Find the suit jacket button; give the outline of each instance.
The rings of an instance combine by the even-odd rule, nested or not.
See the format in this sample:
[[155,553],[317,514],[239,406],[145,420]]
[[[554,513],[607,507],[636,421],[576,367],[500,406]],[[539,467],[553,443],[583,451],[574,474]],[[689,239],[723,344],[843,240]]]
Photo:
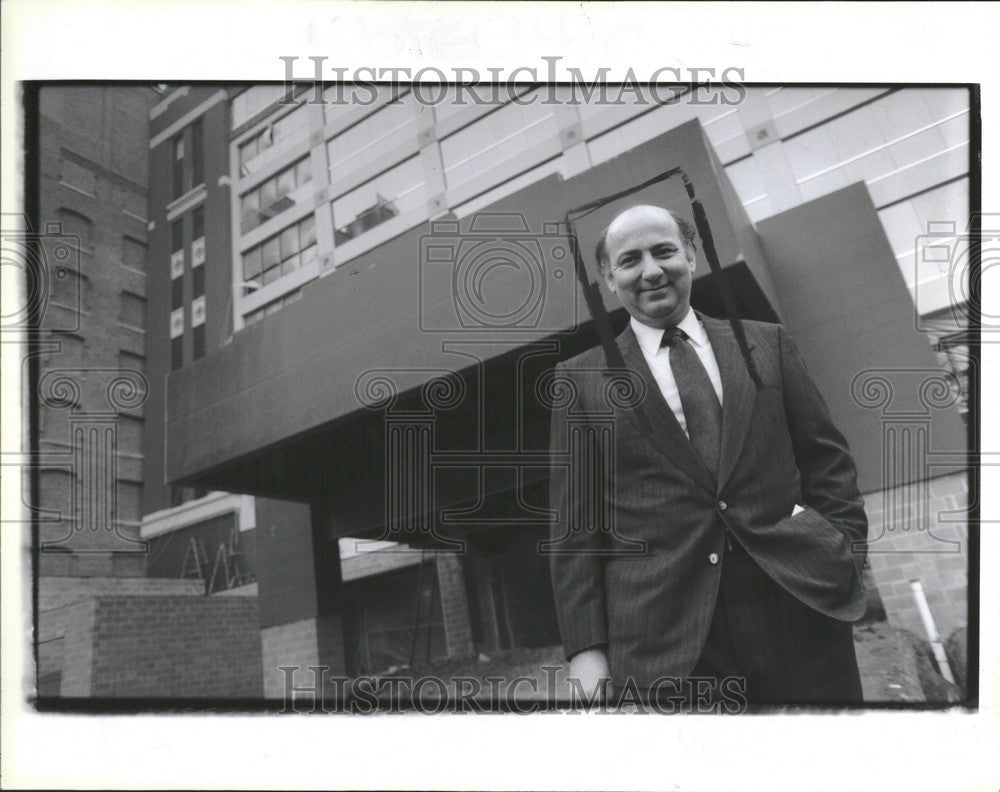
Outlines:
[[724,500],[720,500],[718,503],[718,507],[720,511],[725,511],[727,508],[727,504]]
[[719,563],[719,558],[718,554],[713,552],[714,553],[709,554],[708,559],[710,564],[715,565]]

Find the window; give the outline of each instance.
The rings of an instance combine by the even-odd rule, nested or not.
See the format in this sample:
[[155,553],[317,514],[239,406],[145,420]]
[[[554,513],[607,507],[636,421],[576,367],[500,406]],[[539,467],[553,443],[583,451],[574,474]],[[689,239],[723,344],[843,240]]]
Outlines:
[[183,306],[183,277],[176,277],[171,280],[171,310],[175,310]]
[[537,164],[537,157],[524,162],[522,156],[540,143],[548,141],[558,148],[558,128],[553,107],[536,101],[532,104],[509,104],[462,129],[441,142],[441,153],[448,188],[467,182],[500,165],[511,164],[512,170]]
[[271,315],[276,312],[281,308],[286,306],[301,299],[302,295],[301,289],[296,289],[257,309],[246,314],[243,321],[247,325],[252,324],[267,316]]
[[370,107],[375,110],[391,101],[394,92],[404,96],[407,90],[400,90],[399,86],[386,86],[359,85],[352,83],[335,83],[326,88],[323,95],[324,124],[329,125],[360,107]]
[[89,218],[77,212],[67,209],[59,209],[59,219],[61,226],[61,233],[65,236],[79,238],[79,253],[92,253],[93,239],[93,224]]
[[192,133],[191,140],[192,184],[196,186],[204,183],[204,158],[203,151],[204,147],[203,130],[203,122],[200,118],[192,124],[191,129]]
[[184,309],[183,307],[172,310],[170,317],[171,361],[171,370],[175,370],[179,368],[183,365],[183,345],[184,323]]
[[127,236],[123,236],[123,265],[139,271],[145,271],[146,253],[146,245],[142,242]]
[[233,98],[231,121],[234,130],[251,119],[270,105],[282,99],[285,94],[285,86],[278,84],[252,86]]
[[243,256],[244,281],[258,280],[264,286],[301,267],[314,263],[317,259],[315,219],[311,213],[301,221],[245,252]]
[[183,250],[184,245],[183,240],[183,231],[182,220],[175,220],[171,225],[171,248],[172,254]]
[[240,172],[244,177],[258,170],[268,162],[293,146],[307,139],[309,135],[309,109],[307,105],[302,105],[295,110],[269,124],[242,143],[239,148]]
[[65,153],[61,163],[61,181],[91,196],[96,195],[96,178],[94,172],[89,168],[73,160],[67,158]]
[[197,240],[203,237],[205,233],[204,226],[204,206],[197,206],[192,213],[192,240]]
[[145,323],[146,301],[143,297],[126,291],[119,292],[119,323],[131,327],[141,329],[145,329]]
[[183,336],[178,336],[178,337],[171,339],[171,370],[173,371],[183,367]]
[[205,248],[206,244],[205,235],[204,209],[202,205],[194,209],[192,213],[192,233],[191,256],[191,265],[194,271],[199,270],[205,261]]
[[368,182],[348,192],[333,202],[333,213],[336,245],[346,242],[395,217],[425,206],[428,198],[422,159],[417,155]]
[[192,299],[197,299],[205,294],[205,268],[203,265],[192,268]]
[[204,294],[204,266],[200,266],[192,270],[193,279],[195,283],[195,292],[191,304],[192,350],[193,359],[197,360],[204,356],[205,348],[206,300]]
[[393,147],[409,139],[415,139],[417,135],[416,124],[419,107],[412,92],[399,97],[399,102],[387,105],[330,140],[327,145],[327,149],[331,183],[335,183],[340,172],[376,160]]
[[184,269],[184,249],[182,220],[179,219],[171,224],[171,242],[170,275],[172,282],[171,288],[175,289],[179,288],[176,284],[182,280]]
[[311,169],[308,157],[305,157],[264,182],[257,188],[243,195],[241,199],[241,230],[245,234],[272,218],[292,207],[306,198],[311,198],[303,188],[311,181]]
[[183,135],[181,134],[174,138],[173,149],[173,160],[172,181],[173,197],[177,198],[184,194],[185,190],[184,175],[184,146]]

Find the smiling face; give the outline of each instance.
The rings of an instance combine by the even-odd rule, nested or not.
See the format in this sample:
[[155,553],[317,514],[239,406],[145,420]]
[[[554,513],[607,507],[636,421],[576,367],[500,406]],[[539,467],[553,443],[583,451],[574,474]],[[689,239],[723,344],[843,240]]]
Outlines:
[[683,319],[689,309],[692,278],[695,267],[694,249],[685,243],[677,223],[667,210],[651,206],[638,206],[617,216],[609,227],[605,239],[608,262],[603,269],[608,288],[617,295],[625,308],[637,320],[651,327],[664,328],[674,326]]

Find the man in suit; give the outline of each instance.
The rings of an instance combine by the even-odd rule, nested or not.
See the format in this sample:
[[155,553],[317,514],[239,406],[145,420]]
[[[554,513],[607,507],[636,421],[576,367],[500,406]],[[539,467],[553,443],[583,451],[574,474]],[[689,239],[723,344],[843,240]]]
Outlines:
[[610,678],[617,689],[626,684],[655,693],[665,679],[738,678],[750,703],[844,703],[862,700],[851,624],[866,611],[861,579],[868,528],[851,455],[786,330],[780,325],[747,321],[744,328],[756,383],[729,324],[693,312],[689,301],[695,262],[695,231],[683,218],[657,206],[636,206],[617,215],[597,245],[597,258],[605,281],[632,317],[617,343],[638,399],[609,398],[611,371],[600,347],[558,365],[556,374],[576,396],[552,412],[552,451],[570,449],[568,429],[612,424],[614,440],[589,489],[565,469],[553,468],[550,499],[556,512],[549,549],[559,624],[571,672],[588,696]]

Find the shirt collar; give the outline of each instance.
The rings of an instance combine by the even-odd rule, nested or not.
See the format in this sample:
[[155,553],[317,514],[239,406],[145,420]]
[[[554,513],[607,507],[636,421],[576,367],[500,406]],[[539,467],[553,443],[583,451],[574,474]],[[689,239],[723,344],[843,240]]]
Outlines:
[[[661,345],[664,329],[651,327],[640,322],[633,317],[630,320],[631,326],[641,348],[648,355],[656,355]],[[708,343],[708,338],[704,327],[693,310],[689,308],[684,318],[678,323],[677,327],[685,332],[693,346],[702,347]]]

